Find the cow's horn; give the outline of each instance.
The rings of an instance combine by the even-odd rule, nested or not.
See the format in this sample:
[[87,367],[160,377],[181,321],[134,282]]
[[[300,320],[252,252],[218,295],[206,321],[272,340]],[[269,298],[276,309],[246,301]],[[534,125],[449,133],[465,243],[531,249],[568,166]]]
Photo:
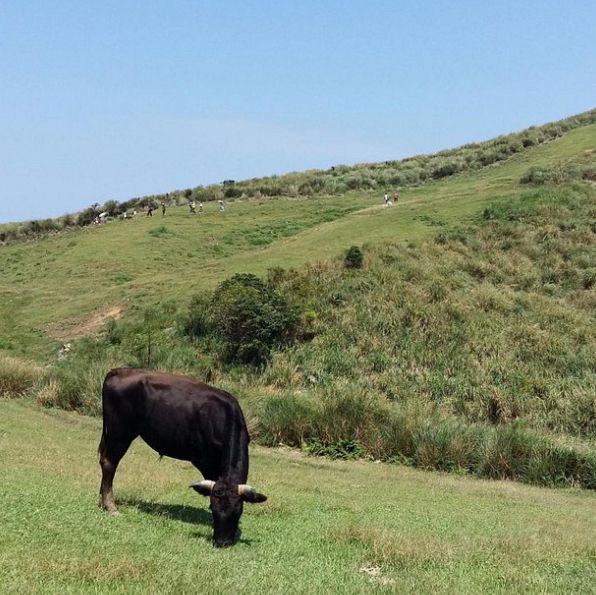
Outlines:
[[238,487],[238,494],[240,495],[244,495],[250,493],[255,493],[256,489],[252,486],[248,484],[239,484]]
[[191,485],[190,487],[197,488],[202,488],[207,490],[210,492],[212,491],[214,486],[216,482],[212,480],[203,480]]

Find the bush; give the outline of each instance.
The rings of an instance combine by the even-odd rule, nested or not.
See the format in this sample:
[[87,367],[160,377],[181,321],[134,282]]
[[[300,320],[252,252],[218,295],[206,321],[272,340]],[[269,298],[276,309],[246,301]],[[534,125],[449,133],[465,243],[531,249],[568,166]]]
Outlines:
[[304,450],[306,453],[318,456],[323,456],[334,459],[351,460],[365,457],[367,452],[357,440],[349,440],[345,439],[331,444],[324,444],[317,440],[312,440],[305,445]]
[[214,293],[213,332],[224,344],[224,361],[260,365],[267,361],[273,349],[282,347],[292,341],[296,333],[298,322],[298,314],[286,300],[257,277],[250,274],[238,274],[220,284]]
[[592,289],[596,284],[596,268],[592,267],[584,271],[582,278],[582,287],[587,290],[588,289]]
[[271,284],[267,284],[253,274],[238,274],[221,283],[213,293],[196,296],[192,299],[188,316],[183,325],[184,333],[196,339],[212,339],[218,344],[223,361],[249,364],[258,366],[264,364],[269,358],[273,350],[289,344],[294,340],[299,329],[299,318],[297,309],[288,302]]
[[85,226],[90,224],[93,220],[97,214],[97,212],[94,208],[90,207],[81,212],[77,215],[76,222],[78,226]]
[[362,268],[363,262],[363,254],[361,249],[357,246],[351,246],[347,251],[345,256],[344,263],[346,268]]

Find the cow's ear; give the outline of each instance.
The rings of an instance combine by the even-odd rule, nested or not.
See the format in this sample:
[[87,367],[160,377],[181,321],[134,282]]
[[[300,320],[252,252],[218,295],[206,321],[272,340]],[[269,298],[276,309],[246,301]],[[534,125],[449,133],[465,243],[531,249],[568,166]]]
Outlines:
[[210,496],[212,492],[215,482],[210,480],[205,480],[195,483],[190,486],[192,488],[200,494],[204,496]]
[[255,491],[249,491],[242,494],[243,501],[250,503],[261,503],[267,501],[267,496],[264,495]]

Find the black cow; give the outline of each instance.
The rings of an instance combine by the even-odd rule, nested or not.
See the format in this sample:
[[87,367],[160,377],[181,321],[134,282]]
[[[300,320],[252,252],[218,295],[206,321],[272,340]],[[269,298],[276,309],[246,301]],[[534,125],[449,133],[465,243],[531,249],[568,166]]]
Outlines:
[[246,483],[249,463],[248,454],[249,438],[244,417],[237,400],[228,393],[188,377],[137,369],[119,368],[110,371],[105,378],[102,391],[103,413],[103,428],[99,449],[102,478],[100,490],[100,505],[112,513],[117,511],[112,492],[113,479],[119,462],[135,438],[141,436],[146,443],[161,455],[189,461],[201,472],[205,479],[191,486],[199,493],[210,498],[214,527],[213,542],[216,547],[231,546],[235,539],[244,502],[257,503],[266,501],[266,497]]

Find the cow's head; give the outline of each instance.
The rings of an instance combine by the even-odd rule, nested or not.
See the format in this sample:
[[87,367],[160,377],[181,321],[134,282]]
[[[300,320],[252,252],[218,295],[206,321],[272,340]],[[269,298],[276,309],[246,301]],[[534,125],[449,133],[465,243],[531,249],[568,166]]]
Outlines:
[[213,481],[209,480],[203,480],[190,486],[202,495],[210,497],[210,508],[212,512],[214,525],[213,544],[217,547],[224,547],[232,545],[235,540],[240,518],[243,511],[243,502],[256,503],[264,502],[268,497],[259,493],[251,486],[247,484],[234,484],[224,480]]

